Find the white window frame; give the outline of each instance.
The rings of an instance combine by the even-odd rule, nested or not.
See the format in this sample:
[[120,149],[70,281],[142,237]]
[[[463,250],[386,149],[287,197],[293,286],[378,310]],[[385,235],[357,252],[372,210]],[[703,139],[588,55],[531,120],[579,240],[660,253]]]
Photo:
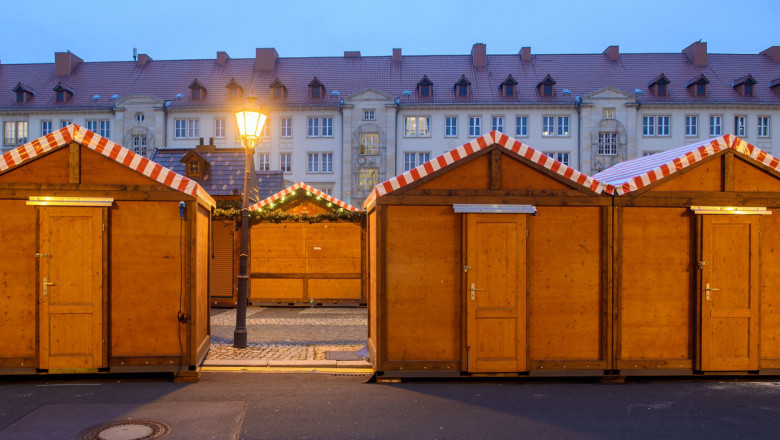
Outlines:
[[22,145],[28,142],[29,134],[29,125],[28,121],[12,120],[11,121],[5,120],[3,126],[3,132],[4,145],[9,146],[17,146]]
[[[364,132],[359,134],[359,145],[360,149],[359,154],[364,155],[379,155],[379,133],[375,132]],[[370,135],[372,142],[364,142]],[[369,150],[368,148],[362,148],[364,145],[373,147]],[[362,152],[365,150],[367,152]]]
[[597,155],[604,156],[617,156],[618,152],[619,144],[619,134],[616,132],[598,132],[598,146]]
[[493,115],[495,116],[491,116],[491,125],[492,131],[498,131],[503,133],[504,131],[505,124],[505,120],[504,116],[500,115]]
[[469,122],[469,137],[478,137],[482,135],[481,130],[481,124],[482,116],[468,116]]
[[320,173],[319,166],[320,156],[318,152],[314,153],[309,152],[311,153],[307,153],[307,173]]
[[516,124],[515,137],[528,137],[528,115],[516,115],[515,120]]
[[404,152],[404,172],[412,169],[430,160],[430,152],[422,152],[416,151],[414,152]]
[[358,185],[360,190],[371,190],[377,185],[379,181],[378,177],[379,173],[379,169],[376,167],[366,167],[358,169],[358,173],[359,182]]
[[133,142],[132,140],[133,147],[133,151],[137,154],[141,155],[146,156],[147,150],[147,140],[146,136],[136,135],[138,136],[133,136]]
[[709,130],[710,136],[721,136],[723,132],[723,124],[722,126],[723,116],[721,115],[709,115]]
[[333,130],[333,117],[322,117],[321,120],[321,137],[334,137]]
[[363,120],[372,121],[376,120],[376,114],[375,109],[364,109],[363,112]]
[[671,130],[671,115],[657,115],[656,119],[657,123],[656,135],[659,136],[666,137],[670,136]]
[[431,116],[408,115],[410,116],[404,116],[404,137],[430,137],[431,120]]
[[60,120],[60,128],[64,128],[67,126],[72,124],[72,120]]
[[41,123],[41,135],[44,136],[53,132],[53,121],[51,120],[42,120]]
[[445,116],[445,137],[457,137],[458,133],[457,120],[458,120],[457,116]]
[[612,120],[615,119],[615,108],[608,107],[604,107],[603,109],[602,107],[602,119],[608,120]]
[[543,115],[542,118],[543,122],[542,127],[542,136],[545,137],[570,137],[570,115]]
[[747,115],[734,115],[734,135],[741,137],[748,137],[747,120]]
[[280,120],[280,138],[292,138],[292,117],[281,117]]
[[292,152],[280,152],[280,169],[285,173],[292,173]]
[[685,137],[698,137],[698,115],[685,115]]
[[553,152],[544,152],[547,156],[552,158],[565,165],[569,166],[570,156],[570,152],[566,151],[555,151]]
[[320,121],[320,117],[307,117],[307,137],[319,137],[320,129],[319,131]]
[[757,118],[757,137],[762,138],[767,138],[771,137],[770,128],[771,117],[767,115],[759,115]]
[[258,156],[258,166],[257,170],[261,171],[265,171],[270,170],[270,153],[259,153]]
[[320,155],[321,173],[333,173],[333,156],[334,156],[333,152],[321,152]]
[[217,138],[225,138],[226,136],[225,123],[225,119],[223,118],[215,118],[214,121],[214,137]]
[[187,135],[187,119],[174,119],[174,139],[186,139]]
[[87,130],[91,131],[97,134],[98,132],[98,120],[96,119],[89,119],[87,120],[86,121],[86,126]]
[[193,119],[187,119],[187,137],[190,139],[197,139],[199,136],[199,119]]

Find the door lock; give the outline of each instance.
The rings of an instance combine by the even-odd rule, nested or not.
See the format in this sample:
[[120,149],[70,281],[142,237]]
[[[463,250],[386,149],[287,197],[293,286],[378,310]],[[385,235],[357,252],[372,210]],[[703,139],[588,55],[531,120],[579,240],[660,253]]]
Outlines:
[[48,295],[48,287],[51,286],[55,285],[55,283],[53,283],[47,282],[47,278],[44,278],[43,281],[43,295],[46,296]]
[[475,292],[478,291],[482,291],[485,289],[476,289],[475,287],[475,283],[471,283],[470,292],[471,290],[470,297],[471,301],[475,300]]
[[710,284],[709,283],[705,283],[705,290],[704,288],[705,294],[705,300],[709,301],[710,299],[710,291],[717,291],[721,289],[717,288],[710,288]]

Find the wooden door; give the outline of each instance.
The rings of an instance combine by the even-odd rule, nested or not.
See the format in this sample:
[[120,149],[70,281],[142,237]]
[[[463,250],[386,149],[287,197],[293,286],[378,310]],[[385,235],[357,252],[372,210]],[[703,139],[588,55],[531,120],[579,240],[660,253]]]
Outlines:
[[526,214],[467,214],[466,251],[466,289],[468,372],[515,372],[527,370],[526,359]]
[[212,305],[235,307],[237,292],[234,286],[237,274],[235,262],[238,258],[236,254],[236,234],[235,227],[232,222],[216,221],[212,225],[212,231],[210,281],[210,293]]
[[40,321],[39,368],[55,371],[95,370],[104,366],[103,311],[103,209],[88,207],[40,207],[39,265],[40,271],[39,289]]
[[758,369],[758,349],[759,245],[759,217],[750,215],[704,215],[702,219],[702,247],[701,314],[701,359],[703,371],[746,371]]

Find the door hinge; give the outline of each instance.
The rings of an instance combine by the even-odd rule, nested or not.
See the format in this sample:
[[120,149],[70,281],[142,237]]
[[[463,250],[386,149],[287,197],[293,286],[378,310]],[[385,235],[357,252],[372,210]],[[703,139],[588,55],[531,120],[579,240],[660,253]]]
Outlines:
[[465,265],[463,266],[464,272],[469,272],[467,271],[472,269],[472,267],[468,265]]
[[699,270],[702,270],[706,265],[706,261],[700,261],[699,260],[698,265]]
[[105,232],[106,228],[105,227],[105,223],[103,223],[102,226],[102,232]]

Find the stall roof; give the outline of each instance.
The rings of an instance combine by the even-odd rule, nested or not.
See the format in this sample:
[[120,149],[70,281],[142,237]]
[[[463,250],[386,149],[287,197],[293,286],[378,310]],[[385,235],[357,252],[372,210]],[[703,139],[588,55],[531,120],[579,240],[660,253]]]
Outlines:
[[359,209],[349,204],[319,190],[303,182],[298,182],[267,198],[249,207],[250,210],[258,210],[281,199],[286,196],[292,194],[299,189],[305,190],[315,195],[348,211],[359,211]]
[[429,161],[377,185],[365,201],[363,206],[366,210],[378,197],[388,194],[425,177],[445,167],[449,166],[490,146],[496,144],[554,172],[565,178],[598,194],[605,192],[606,186],[592,177],[578,171],[515,139],[498,131],[492,131],[445,153]]
[[176,173],[103,137],[76,124],[72,124],[27,143],[3,154],[0,158],[0,174],[17,167],[34,159],[39,156],[66,146],[73,141],[96,152],[175,190],[203,200],[211,206],[215,206],[215,201],[197,182]]
[[780,160],[740,138],[730,134],[726,134],[720,137],[707,140],[619,163],[593,176],[608,185],[607,192],[617,195],[623,194],[638,190],[719,152],[730,148],[768,167],[780,172]]

